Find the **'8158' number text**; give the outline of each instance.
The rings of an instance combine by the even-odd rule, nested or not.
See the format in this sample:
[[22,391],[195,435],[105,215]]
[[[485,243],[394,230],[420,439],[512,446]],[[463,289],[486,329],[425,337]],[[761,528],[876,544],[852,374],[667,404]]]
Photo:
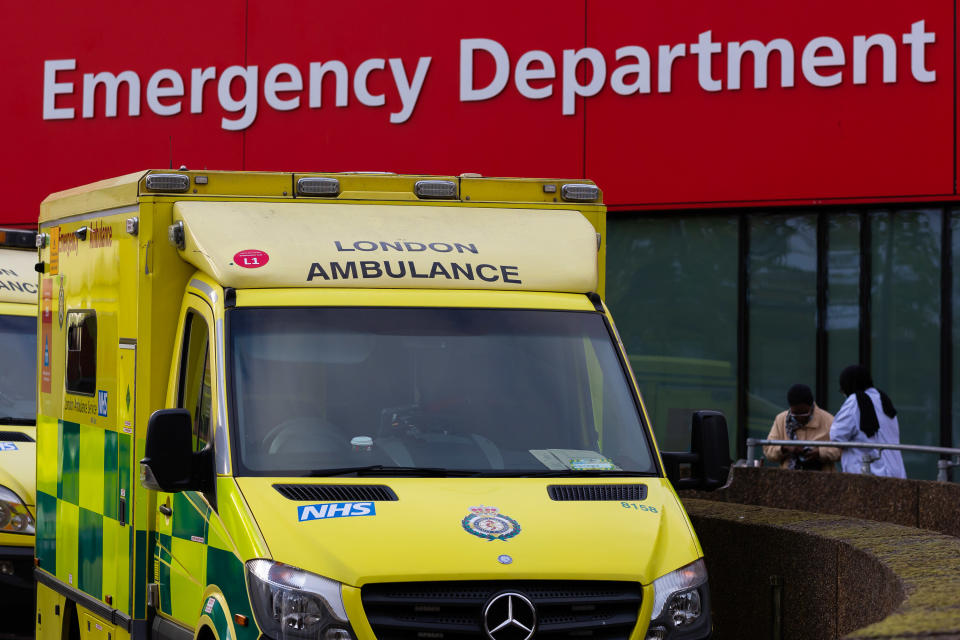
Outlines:
[[653,513],[658,513],[657,509],[654,507],[636,503],[630,502],[621,502],[621,505],[623,508],[643,511],[647,511]]

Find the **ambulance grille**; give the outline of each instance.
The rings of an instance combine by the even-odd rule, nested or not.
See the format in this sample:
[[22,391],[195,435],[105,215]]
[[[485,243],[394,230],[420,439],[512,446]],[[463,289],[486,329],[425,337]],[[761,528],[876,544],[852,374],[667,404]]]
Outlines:
[[550,485],[547,489],[551,499],[557,501],[639,501],[647,498],[647,486],[643,484],[599,484],[597,485]]
[[366,616],[378,640],[461,640],[485,638],[483,615],[485,606],[493,596],[509,590],[524,595],[532,602],[536,610],[535,637],[557,639],[626,640],[635,628],[642,600],[642,589],[640,583],[604,581],[505,581],[395,583],[368,584],[361,588],[361,598]]
[[35,440],[28,435],[17,431],[0,431],[0,441],[13,442],[35,442]]
[[345,485],[323,484],[274,484],[274,488],[285,497],[292,500],[301,501],[313,500],[322,501],[350,502],[355,501],[361,502],[376,501],[397,501],[398,497],[389,486],[381,485]]

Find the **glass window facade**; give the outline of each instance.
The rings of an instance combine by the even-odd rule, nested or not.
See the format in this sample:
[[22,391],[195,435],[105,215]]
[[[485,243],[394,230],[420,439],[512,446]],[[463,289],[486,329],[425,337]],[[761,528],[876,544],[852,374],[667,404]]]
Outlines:
[[[884,208],[741,210],[701,212],[610,212],[608,219],[607,303],[616,319],[661,447],[670,451],[688,447],[690,414],[705,407],[724,411],[729,421],[732,457],[745,457],[745,438],[766,436],[775,415],[786,408],[786,391],[793,383],[808,383],[821,407],[835,414],[844,399],[838,384],[839,372],[849,364],[862,363],[870,367],[876,384],[890,395],[898,409],[902,443],[960,446],[960,362],[960,277],[955,276],[950,262],[960,249],[960,209],[907,205]],[[936,459],[930,454],[903,454],[910,478],[935,479]]]
[[749,217],[749,250],[747,258],[748,358],[747,432],[750,437],[764,438],[768,435],[774,419],[786,406],[786,392],[793,384],[802,383],[815,389],[816,371],[816,330],[817,270],[816,217],[810,214],[775,214]]
[[[952,441],[952,446],[960,446],[960,270],[952,263],[950,267],[950,290],[952,305],[945,310],[948,314],[953,338],[952,343],[952,349],[948,352],[945,347],[942,352],[947,353],[951,356],[950,370],[952,378],[949,385],[945,385],[949,389],[951,406],[950,425],[950,434]],[[948,244],[951,248],[952,262],[955,263],[960,255],[960,210],[955,210],[950,213],[950,223],[948,229],[950,237]],[[958,476],[957,470],[954,470],[954,479]]]
[[859,336],[860,332],[860,215],[856,213],[839,212],[826,217],[827,233],[827,286],[825,323],[827,336],[826,361],[821,368],[826,377],[822,387],[826,392],[826,400],[820,398],[816,399],[821,407],[833,413],[839,409],[845,398],[839,387],[839,374],[847,365],[859,363],[860,354]]
[[[940,345],[940,312],[941,210],[905,209],[904,210],[871,212],[871,369],[876,386],[887,392],[897,410],[902,443],[939,445]],[[908,477],[928,477],[930,469],[935,470],[935,460],[930,455],[903,453]]]
[[[712,408],[725,412],[730,425],[736,425],[738,240],[737,217],[682,215],[642,216],[611,214],[608,219],[607,300],[625,345],[660,447],[666,450],[687,450],[691,415],[694,410]],[[736,455],[735,442],[731,442],[731,455]]]

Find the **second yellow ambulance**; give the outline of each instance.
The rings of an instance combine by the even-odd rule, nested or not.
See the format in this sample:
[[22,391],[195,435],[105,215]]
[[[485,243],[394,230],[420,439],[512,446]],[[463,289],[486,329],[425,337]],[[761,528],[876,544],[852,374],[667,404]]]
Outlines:
[[31,633],[34,592],[33,567],[35,521],[35,439],[37,348],[37,285],[35,235],[32,231],[13,229],[0,229],[0,600],[4,614],[0,633],[25,634]]

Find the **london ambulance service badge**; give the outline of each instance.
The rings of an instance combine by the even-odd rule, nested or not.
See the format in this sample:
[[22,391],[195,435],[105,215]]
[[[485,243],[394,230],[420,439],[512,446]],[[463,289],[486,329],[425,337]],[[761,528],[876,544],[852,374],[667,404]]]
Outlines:
[[515,520],[503,514],[495,507],[481,506],[470,507],[471,513],[464,518],[461,523],[464,530],[473,535],[488,540],[507,540],[519,534],[521,530],[520,524]]

